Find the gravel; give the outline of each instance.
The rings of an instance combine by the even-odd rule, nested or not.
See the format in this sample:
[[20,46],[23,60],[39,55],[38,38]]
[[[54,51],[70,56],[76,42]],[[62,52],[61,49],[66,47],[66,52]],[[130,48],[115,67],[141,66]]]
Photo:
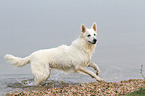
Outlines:
[[[86,96],[94,96],[98,95],[103,96],[101,95],[110,96],[117,96],[131,93],[131,92],[139,90],[141,88],[145,88],[145,79],[128,79],[130,80],[126,80],[118,82],[96,82],[79,84],[74,83],[70,84],[62,82],[60,85],[62,86],[53,87],[53,88],[47,85],[50,85],[50,82],[40,87],[37,87],[37,90],[33,90],[29,91],[27,88],[28,91],[7,93],[6,96],[37,96]],[[41,88],[44,87],[46,88]],[[40,88],[41,90],[38,89]],[[55,86],[55,83],[54,84]]]

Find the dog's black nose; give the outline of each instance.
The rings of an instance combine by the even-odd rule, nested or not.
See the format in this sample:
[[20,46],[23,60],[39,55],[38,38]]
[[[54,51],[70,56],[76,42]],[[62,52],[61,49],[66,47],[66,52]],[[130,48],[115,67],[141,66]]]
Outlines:
[[93,42],[96,43],[97,41],[97,39],[93,39]]

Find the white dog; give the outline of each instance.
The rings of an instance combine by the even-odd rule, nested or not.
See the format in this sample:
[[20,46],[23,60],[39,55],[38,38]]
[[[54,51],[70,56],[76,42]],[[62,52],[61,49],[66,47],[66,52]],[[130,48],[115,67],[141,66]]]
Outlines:
[[[21,67],[29,63],[31,63],[31,69],[34,76],[34,80],[33,85],[37,85],[46,80],[50,75],[50,70],[51,68],[58,69],[65,71],[70,71],[82,73],[89,75],[93,78],[94,78],[98,81],[102,81],[104,80],[96,75],[98,75],[100,74],[100,70],[98,66],[90,61],[93,53],[95,49],[97,38],[96,40],[97,32],[96,23],[94,23],[91,29],[87,29],[82,23],[81,28],[81,36],[77,39],[75,41],[74,40],[70,46],[62,45],[56,48],[40,50],[33,53],[29,56],[24,58],[15,57],[9,54],[5,55],[5,59],[10,63],[18,67]],[[96,74],[86,68],[87,67],[93,67],[97,72]]]

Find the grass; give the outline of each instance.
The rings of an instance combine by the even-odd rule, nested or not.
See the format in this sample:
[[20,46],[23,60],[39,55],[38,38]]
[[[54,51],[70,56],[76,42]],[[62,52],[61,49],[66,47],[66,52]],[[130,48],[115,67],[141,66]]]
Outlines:
[[137,91],[135,91],[127,95],[124,96],[145,96],[145,89],[141,88]]

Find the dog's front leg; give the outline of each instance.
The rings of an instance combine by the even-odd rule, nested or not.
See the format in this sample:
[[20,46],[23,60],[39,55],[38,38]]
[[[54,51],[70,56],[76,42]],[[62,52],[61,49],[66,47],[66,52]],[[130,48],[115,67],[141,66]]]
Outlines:
[[99,77],[94,73],[86,68],[82,67],[81,67],[76,70],[76,71],[80,73],[83,73],[89,75],[93,78],[94,78],[98,81],[105,81],[103,79]]
[[100,70],[98,66],[94,63],[90,62],[88,66],[89,67],[91,67],[95,69],[93,70],[97,70],[96,75],[99,76],[100,74]]

